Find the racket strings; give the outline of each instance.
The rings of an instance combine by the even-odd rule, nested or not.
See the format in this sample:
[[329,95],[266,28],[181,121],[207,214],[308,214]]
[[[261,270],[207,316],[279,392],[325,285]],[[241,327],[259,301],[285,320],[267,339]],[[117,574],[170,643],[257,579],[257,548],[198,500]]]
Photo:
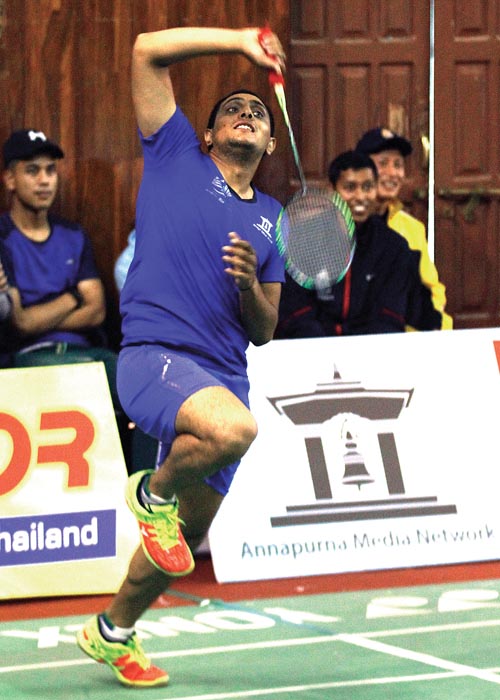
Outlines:
[[354,226],[351,218],[335,199],[322,191],[307,190],[305,194],[299,193],[293,196],[284,209],[284,215],[280,225],[285,253],[287,269],[292,277],[303,286],[311,288],[324,289],[339,281],[343,277],[351,262],[354,248]]

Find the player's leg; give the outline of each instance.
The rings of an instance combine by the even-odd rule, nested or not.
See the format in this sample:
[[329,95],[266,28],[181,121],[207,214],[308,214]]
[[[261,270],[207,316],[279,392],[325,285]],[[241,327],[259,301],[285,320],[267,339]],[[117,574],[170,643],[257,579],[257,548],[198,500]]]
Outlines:
[[160,346],[126,348],[120,355],[118,381],[120,396],[130,418],[145,431],[161,441],[163,450],[157,471],[149,470],[133,474],[129,479],[126,496],[128,505],[138,521],[144,552],[152,564],[169,575],[181,576],[189,574],[194,566],[194,559],[184,540],[178,513],[177,493],[232,464],[236,465],[251,443],[257,431],[255,422],[245,403],[248,399],[248,381],[246,377],[219,376],[202,368],[190,358]]
[[[146,557],[140,546],[132,558],[127,575],[119,591],[112,601],[110,607],[106,611],[113,623],[125,628],[133,626],[137,620],[171,584],[176,579],[165,574],[152,565]],[[202,542],[223,499],[222,495],[203,482],[194,485],[186,487],[178,493],[179,507],[179,515],[184,523],[182,528],[186,540],[191,550],[195,551]]]
[[[139,546],[130,563],[128,573],[118,592],[105,612],[90,619],[78,634],[78,643],[82,650],[97,661],[108,664],[120,682],[130,686],[154,686],[167,684],[169,678],[166,672],[152,664],[145,655],[134,631],[134,625],[139,618],[171,584],[174,578],[168,576],[152,565],[144,553],[143,549]],[[224,497],[202,481],[179,492],[179,512],[185,524],[184,528],[186,539],[190,547],[195,550],[203,540],[214,517]]]
[[151,563],[167,574],[177,576],[187,575],[194,568],[194,558],[183,537],[182,519],[178,511],[178,496],[190,487],[203,483],[203,479],[233,465],[237,464],[256,436],[256,424],[247,407],[227,388],[221,386],[205,387],[189,396],[179,408],[175,424],[177,435],[168,447],[168,454],[156,471],[147,470],[133,475],[129,480],[127,491],[127,503],[138,520],[144,551]]

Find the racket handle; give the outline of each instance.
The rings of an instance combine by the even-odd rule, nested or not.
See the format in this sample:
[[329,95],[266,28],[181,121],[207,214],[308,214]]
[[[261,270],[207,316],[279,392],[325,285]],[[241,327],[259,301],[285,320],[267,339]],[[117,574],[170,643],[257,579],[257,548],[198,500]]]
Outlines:
[[[269,72],[269,76],[268,76],[270,85],[274,88],[275,86],[280,85],[284,87],[285,83],[283,75],[280,69],[270,69]],[[267,50],[264,45],[264,39],[272,33],[271,28],[267,25],[260,29],[258,36],[259,41],[262,47],[268,56],[273,57],[274,55]]]
[[270,85],[273,87],[280,85],[284,87],[285,83],[283,75],[280,72],[276,71],[270,70],[268,77]]

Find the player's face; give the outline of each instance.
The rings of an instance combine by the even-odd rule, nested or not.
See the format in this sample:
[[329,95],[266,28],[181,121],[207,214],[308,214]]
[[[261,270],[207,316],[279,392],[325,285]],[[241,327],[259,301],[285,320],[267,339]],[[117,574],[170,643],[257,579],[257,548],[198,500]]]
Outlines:
[[348,169],[342,172],[335,186],[336,190],[347,203],[351,211],[352,216],[356,224],[364,223],[375,211],[376,207],[377,191],[377,184],[373,172],[370,168],[363,168],[359,170]]
[[5,183],[7,189],[21,205],[35,212],[48,210],[52,204],[57,193],[58,179],[56,160],[48,155],[41,155],[27,161],[18,161],[5,171]]
[[220,107],[211,134],[213,145],[223,147],[227,145],[249,151],[262,151],[266,150],[270,141],[274,141],[270,135],[270,120],[268,112],[265,106],[256,96],[245,93],[230,96]]
[[387,150],[370,156],[376,165],[378,173],[378,195],[380,200],[385,201],[395,200],[399,195],[405,176],[404,158],[400,152],[396,150]]

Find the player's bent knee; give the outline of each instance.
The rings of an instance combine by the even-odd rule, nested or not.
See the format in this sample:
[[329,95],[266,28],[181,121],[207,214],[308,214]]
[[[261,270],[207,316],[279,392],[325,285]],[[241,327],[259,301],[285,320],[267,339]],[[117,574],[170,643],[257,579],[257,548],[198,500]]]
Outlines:
[[247,419],[244,424],[239,427],[239,435],[241,443],[244,448],[245,452],[250,446],[256,438],[258,431],[257,423],[251,414],[249,414]]
[[247,451],[257,435],[257,425],[250,413],[245,420],[234,421],[218,428],[217,435],[218,450],[226,455],[225,461],[229,463],[239,460]]

